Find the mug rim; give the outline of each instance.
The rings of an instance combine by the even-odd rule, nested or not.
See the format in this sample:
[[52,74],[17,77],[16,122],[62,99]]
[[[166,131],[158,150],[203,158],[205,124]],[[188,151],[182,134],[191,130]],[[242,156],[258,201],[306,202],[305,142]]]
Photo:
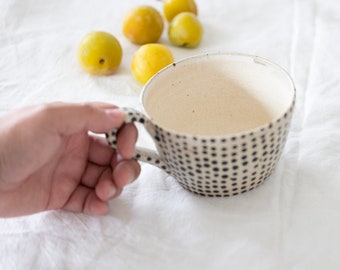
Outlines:
[[[203,139],[214,138],[227,138],[238,137],[259,132],[264,130],[269,127],[278,122],[288,114],[288,112],[292,111],[294,108],[296,100],[296,88],[293,80],[290,74],[284,68],[277,64],[261,56],[243,53],[231,52],[212,52],[208,53],[204,53],[198,54],[183,58],[170,64],[163,68],[151,77],[147,83],[143,87],[140,96],[140,102],[142,106],[144,113],[149,120],[152,124],[161,128],[167,132],[178,135],[187,137]],[[249,59],[253,59],[254,62],[263,65],[267,64],[281,72],[285,75],[288,81],[293,92],[292,98],[287,109],[281,114],[277,117],[273,118],[270,122],[258,126],[254,128],[238,132],[219,135],[198,135],[187,133],[177,131],[170,128],[167,128],[156,122],[148,113],[145,108],[144,103],[145,94],[147,91],[147,89],[152,82],[156,80],[159,75],[164,73],[168,70],[174,68],[178,64],[190,61],[190,60],[203,58],[210,56],[222,56],[241,57]]]

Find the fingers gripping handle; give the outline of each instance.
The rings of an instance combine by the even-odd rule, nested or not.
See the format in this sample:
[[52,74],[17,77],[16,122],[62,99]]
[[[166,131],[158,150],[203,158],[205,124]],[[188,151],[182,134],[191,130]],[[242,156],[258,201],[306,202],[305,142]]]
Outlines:
[[[137,111],[129,108],[120,108],[121,111],[124,111],[125,115],[124,123],[127,123],[138,122],[142,124],[144,124],[147,120],[144,115]],[[108,143],[112,148],[117,149],[117,135],[120,129],[118,128],[119,129],[114,129],[106,133],[106,138],[108,142]]]
[[[134,155],[134,158],[140,161],[152,164],[164,170],[169,173],[169,169],[168,167],[156,151],[155,151],[141,147],[136,147]],[[136,122],[140,123],[144,125],[149,121],[145,116],[145,115],[133,109],[129,108],[121,108],[121,110],[125,112],[125,123],[129,123]],[[117,149],[117,135],[119,131],[119,128],[110,131],[106,133],[106,138],[109,144],[112,148]]]

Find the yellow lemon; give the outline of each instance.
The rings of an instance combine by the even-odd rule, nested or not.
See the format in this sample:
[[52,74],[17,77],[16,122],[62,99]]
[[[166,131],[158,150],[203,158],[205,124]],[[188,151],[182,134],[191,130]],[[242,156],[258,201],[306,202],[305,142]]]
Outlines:
[[134,54],[132,60],[131,66],[131,70],[133,75],[137,81],[143,84],[147,82],[150,78],[160,70],[166,66],[174,62],[174,58],[172,52],[167,46],[159,44],[154,44],[150,43],[152,44],[147,44],[140,47]]
[[197,6],[194,0],[163,0],[163,11],[166,18],[168,22],[171,22],[174,17],[178,14],[184,12],[193,12],[196,16],[198,12],[197,10]]
[[123,33],[126,37],[130,41],[135,44],[142,45],[148,43],[153,43],[157,42],[162,34],[164,26],[163,19],[160,13],[154,8],[146,5],[142,5],[134,8],[129,11],[125,16],[123,20]]
[[200,22],[194,14],[190,12],[184,12],[175,16],[169,25],[168,34],[170,40],[174,45],[191,48],[198,46],[201,40],[203,33],[203,28]]
[[96,75],[110,75],[115,73],[119,66],[121,62],[122,56],[122,49],[120,44],[118,40],[112,35],[108,33],[99,31],[97,32],[92,32],[88,34],[82,39],[78,48],[78,59],[81,66],[85,71],[91,74]]

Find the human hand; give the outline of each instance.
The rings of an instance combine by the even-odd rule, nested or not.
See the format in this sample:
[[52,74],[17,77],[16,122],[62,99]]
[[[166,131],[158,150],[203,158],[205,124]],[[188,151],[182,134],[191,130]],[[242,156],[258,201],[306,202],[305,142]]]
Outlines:
[[[136,179],[140,172],[140,165],[132,158],[137,136],[137,130],[133,124],[123,125],[124,113],[118,110],[113,105],[100,103],[74,104],[58,103],[28,107],[4,116],[0,118],[0,216],[12,216],[25,215],[47,210],[58,209],[97,215],[105,214],[108,210],[108,201],[119,195],[125,185]],[[106,142],[105,138],[88,132],[103,133],[122,126],[117,139],[117,151],[113,150]]]

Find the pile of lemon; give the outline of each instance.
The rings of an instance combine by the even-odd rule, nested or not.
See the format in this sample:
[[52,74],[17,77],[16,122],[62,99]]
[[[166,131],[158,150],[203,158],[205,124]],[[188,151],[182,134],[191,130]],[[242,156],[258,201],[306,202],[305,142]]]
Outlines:
[[[141,83],[146,83],[153,75],[166,66],[174,62],[174,58],[170,49],[165,45],[157,43],[162,35],[164,28],[164,20],[162,14],[152,6],[142,5],[133,8],[126,13],[124,18],[122,30],[125,37],[134,44],[141,45],[136,51],[133,56],[131,66],[131,71],[136,80]],[[119,67],[122,59],[123,51],[120,43],[117,38],[110,34],[105,32],[91,32],[83,38],[79,46],[78,53],[79,62],[83,69],[91,74],[98,75],[109,75],[114,74]],[[163,0],[163,14],[168,23],[168,37],[171,43],[177,46],[191,48],[198,46],[201,41],[203,32],[202,25],[197,17],[197,6],[194,0]]]

